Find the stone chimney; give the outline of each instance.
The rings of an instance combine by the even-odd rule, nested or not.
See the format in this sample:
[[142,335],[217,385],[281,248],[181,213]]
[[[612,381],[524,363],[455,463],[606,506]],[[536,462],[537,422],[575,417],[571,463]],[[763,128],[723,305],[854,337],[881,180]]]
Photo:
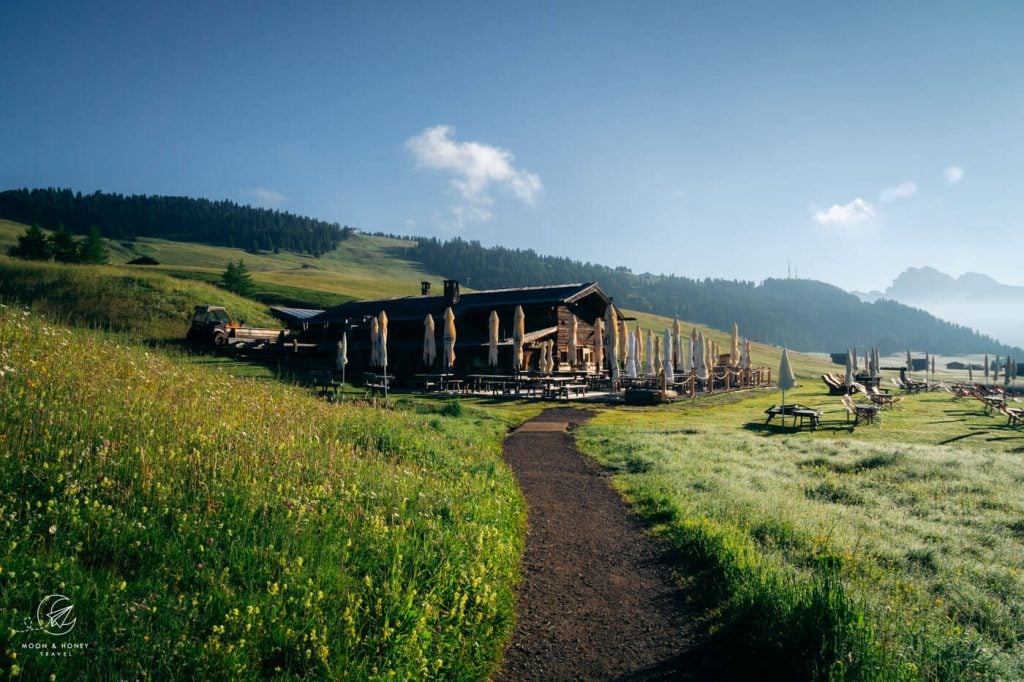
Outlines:
[[444,280],[444,297],[446,306],[452,306],[458,303],[460,298],[459,283],[457,280]]

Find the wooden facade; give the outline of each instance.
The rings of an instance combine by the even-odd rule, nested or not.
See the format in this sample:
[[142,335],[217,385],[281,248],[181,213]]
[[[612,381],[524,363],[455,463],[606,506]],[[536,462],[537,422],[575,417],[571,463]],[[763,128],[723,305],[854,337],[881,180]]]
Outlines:
[[[384,311],[389,319],[388,340],[388,369],[399,381],[416,374],[442,371],[444,354],[444,310],[450,305],[455,316],[456,336],[454,374],[489,373],[510,375],[513,371],[513,323],[516,306],[522,306],[525,321],[524,371],[536,371],[540,352],[540,343],[553,340],[557,369],[594,369],[592,362],[595,352],[594,321],[603,318],[611,301],[596,283],[588,283],[459,293],[457,283],[445,282],[445,295],[426,295],[346,303],[327,310],[303,322],[303,340],[320,343],[338,340],[343,330],[348,333],[349,372],[370,371],[370,319]],[[424,320],[428,313],[434,317],[437,358],[431,366],[423,362]],[[489,320],[492,310],[499,315],[499,360],[497,368],[488,366],[488,340]],[[573,317],[577,320],[577,354],[575,363],[570,363],[568,352]]]

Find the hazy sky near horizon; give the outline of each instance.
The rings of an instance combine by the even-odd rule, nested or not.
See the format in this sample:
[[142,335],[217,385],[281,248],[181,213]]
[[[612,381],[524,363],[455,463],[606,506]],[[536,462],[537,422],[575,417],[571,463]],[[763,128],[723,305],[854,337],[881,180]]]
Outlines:
[[883,289],[907,266],[930,265],[948,273],[985,272],[1008,284],[1024,285],[1020,264],[1024,181],[1024,2],[596,2],[100,2],[96,3],[8,0],[0,4],[0,188],[56,186],[85,191],[181,195],[231,200],[303,214],[373,231],[471,239],[643,271],[759,281],[788,271],[855,290]]

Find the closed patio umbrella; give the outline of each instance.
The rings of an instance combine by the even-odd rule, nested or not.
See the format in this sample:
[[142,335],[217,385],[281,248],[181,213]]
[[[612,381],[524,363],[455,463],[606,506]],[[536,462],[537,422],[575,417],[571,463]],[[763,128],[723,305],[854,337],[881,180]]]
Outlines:
[[698,333],[695,326],[693,327],[690,334],[689,361],[691,369],[696,369],[696,364],[697,352],[696,347],[698,340]]
[[968,364],[969,383],[973,383],[973,366],[972,361],[968,360],[967,366]]
[[674,367],[674,358],[676,354],[674,352],[673,333],[667,328],[664,333],[664,369],[667,381],[674,382],[675,378]]
[[635,334],[636,336],[636,354],[637,370],[638,374],[643,373],[644,369],[644,338],[642,330],[638,323]]
[[607,322],[608,346],[608,362],[613,390],[619,379],[619,359],[618,355],[619,347],[619,325],[614,306],[609,305],[606,312]]
[[779,376],[778,385],[782,392],[782,411],[783,427],[785,424],[785,391],[791,389],[796,386],[796,379],[791,366],[788,355],[788,351],[784,347],[779,370]]
[[1000,366],[999,361],[999,355],[996,355],[993,366],[993,370],[992,379],[993,383],[997,383],[999,379]]
[[628,377],[632,379],[636,379],[638,375],[636,357],[636,337],[631,334],[627,334],[627,349],[626,372]]
[[618,379],[618,334],[619,326],[618,317],[614,305],[608,305],[606,309],[604,332],[606,336],[607,350],[607,360],[609,371],[613,373],[612,380]]
[[706,360],[706,349],[707,345],[702,333],[698,333],[697,341],[694,345],[695,350],[694,369],[696,378],[701,381],[708,381],[708,368]]
[[387,343],[388,331],[388,318],[385,311],[382,310],[379,315],[379,360],[384,372],[385,377],[384,384],[384,393],[386,398],[388,391],[387,369],[388,361]]
[[678,370],[682,367],[681,338],[681,325],[677,319],[673,319],[672,332],[672,349],[673,347],[672,360],[673,370]]
[[855,347],[848,351],[853,353],[853,370],[855,374],[859,371],[858,364],[858,355]]
[[454,367],[455,357],[455,343],[457,337],[454,314],[450,306],[445,308],[444,317],[444,333],[443,338],[445,358],[444,365],[446,371],[452,371]]
[[623,319],[620,320],[619,341],[619,356],[620,363],[626,363],[628,356],[628,346],[629,330],[626,321]]
[[341,338],[337,343],[337,347],[335,363],[335,369],[341,372],[341,386],[340,394],[343,399],[344,393],[345,373],[345,369],[348,362],[347,353],[347,332],[343,332]]
[[987,383],[989,376],[989,366],[990,366],[988,354],[986,353],[984,357],[984,374],[985,382]]
[[376,367],[380,366],[379,357],[379,322],[377,318],[373,317],[370,324],[370,364],[372,367]]
[[603,369],[604,363],[604,341],[603,320],[599,316],[594,323],[594,341],[595,363],[596,367],[599,372]]
[[738,324],[734,322],[733,327],[732,339],[730,353],[730,367],[737,367],[739,363],[740,349],[740,340]]
[[428,313],[424,320],[424,331],[423,358],[424,364],[428,367],[432,366],[436,358],[435,324],[432,315]]
[[645,352],[646,359],[645,362],[645,373],[649,376],[655,375],[655,359],[654,338],[652,330],[648,329],[647,334]]
[[750,369],[751,365],[750,350],[750,344],[749,339],[744,339],[741,352],[740,361],[740,369]]
[[497,366],[498,362],[499,322],[499,318],[497,312],[492,310],[489,319],[489,341],[488,360],[489,366],[493,367]]
[[662,336],[659,334],[654,334],[654,375],[659,376],[664,368],[662,342]]
[[522,371],[523,365],[523,347],[525,332],[525,317],[521,306],[517,305],[514,313],[513,334],[513,368],[516,373]]
[[909,348],[906,352],[906,363],[907,373],[911,372],[913,367],[912,362],[911,354]]
[[556,363],[554,355],[555,345],[554,340],[549,340],[547,343],[547,371],[550,373],[554,371]]

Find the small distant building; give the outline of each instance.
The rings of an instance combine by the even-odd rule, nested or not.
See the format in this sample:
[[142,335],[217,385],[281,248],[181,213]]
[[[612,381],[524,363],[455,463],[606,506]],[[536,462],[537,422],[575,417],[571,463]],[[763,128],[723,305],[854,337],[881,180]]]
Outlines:
[[[342,331],[348,331],[349,371],[374,371],[369,365],[371,319],[384,311],[388,318],[388,371],[400,379],[419,373],[440,372],[443,365],[444,311],[450,305],[455,317],[456,334],[454,371],[459,374],[480,373],[510,374],[513,370],[513,325],[516,306],[521,306],[524,313],[524,371],[538,368],[539,342],[553,340],[556,365],[569,369],[569,340],[572,321],[576,317],[577,333],[575,367],[593,369],[595,354],[594,321],[604,317],[611,300],[595,282],[460,293],[458,281],[446,280],[443,295],[431,295],[429,283],[421,284],[421,295],[377,300],[354,301],[336,306],[301,321],[304,342],[327,343],[340,339]],[[437,357],[430,367],[423,362],[424,323],[427,313],[434,318]],[[488,366],[489,317],[493,310],[499,315],[498,367]]]
[[136,258],[128,262],[127,264],[132,265],[138,265],[153,266],[162,264],[158,260],[149,256],[144,255]]

